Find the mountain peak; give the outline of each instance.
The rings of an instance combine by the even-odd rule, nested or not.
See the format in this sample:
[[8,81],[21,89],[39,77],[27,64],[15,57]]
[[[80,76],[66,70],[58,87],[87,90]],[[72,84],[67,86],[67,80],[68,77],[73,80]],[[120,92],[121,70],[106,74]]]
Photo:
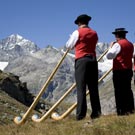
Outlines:
[[23,37],[21,35],[17,34],[13,34],[8,37],[10,38],[14,38],[23,39]]
[[[13,34],[9,36],[6,38],[6,40],[9,42],[15,44],[23,40],[24,39],[21,35],[17,34]],[[5,39],[4,39],[4,40],[5,40]]]
[[[29,40],[22,37],[21,35],[17,34],[13,34],[4,39],[0,40],[0,52],[3,53],[8,54],[6,53],[10,54],[14,54],[14,57],[16,57],[26,54],[24,55],[29,54],[30,54],[39,50],[41,49],[33,42]],[[6,59],[9,59],[10,55],[6,56],[9,57]]]

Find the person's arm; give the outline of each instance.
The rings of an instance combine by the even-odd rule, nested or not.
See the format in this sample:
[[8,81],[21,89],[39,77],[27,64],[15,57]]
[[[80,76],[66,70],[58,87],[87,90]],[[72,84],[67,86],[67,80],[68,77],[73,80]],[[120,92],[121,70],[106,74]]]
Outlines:
[[[133,57],[132,61],[133,65],[133,70],[135,73],[135,44],[133,44],[134,48]],[[134,75],[134,79],[135,81],[135,77]],[[134,83],[135,85],[135,82]]]
[[66,43],[66,47],[70,49],[73,49],[79,37],[79,34],[78,30],[75,30],[70,36],[70,37]]
[[133,58],[135,58],[135,44],[133,44],[134,47]]
[[118,54],[121,50],[121,45],[120,47],[119,43],[114,43],[112,42],[110,46],[111,46],[111,47],[107,53],[106,56],[108,59],[114,59]]

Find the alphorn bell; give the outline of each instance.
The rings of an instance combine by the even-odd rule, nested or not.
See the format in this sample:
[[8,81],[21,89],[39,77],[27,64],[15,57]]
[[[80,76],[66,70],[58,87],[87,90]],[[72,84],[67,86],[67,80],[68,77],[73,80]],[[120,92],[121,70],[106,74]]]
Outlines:
[[47,116],[50,116],[54,110],[54,108],[55,110],[58,106],[65,98],[76,86],[75,82],[65,93],[52,107],[40,118],[39,117],[37,114],[35,114],[32,116],[32,120],[35,122],[41,122],[47,118],[49,117]]
[[[51,108],[40,118],[37,114],[35,114],[32,116],[32,120],[35,122],[39,122],[38,123],[43,121],[44,120],[48,118],[48,116],[51,116],[49,115],[53,114],[52,117],[53,119],[57,120],[55,119],[58,119],[54,117],[54,119],[53,117],[54,114],[56,115],[54,116],[57,116],[56,113],[53,113],[52,113],[58,106],[65,98],[76,86],[76,83],[74,83],[65,93]],[[71,112],[72,112],[72,111],[76,106],[76,104],[74,104],[71,108],[73,109],[67,109],[69,110],[65,113],[67,114],[64,114],[64,118],[65,117]],[[109,50],[107,49],[98,59],[97,61],[100,61],[107,52]],[[105,77],[107,76],[105,74],[102,79],[102,76],[100,80],[99,78],[99,82]]]
[[[57,112],[53,112],[51,116],[52,119],[57,120],[61,120],[68,116],[77,106],[77,102],[75,103],[69,108],[68,109],[68,110],[61,115],[60,116]],[[112,68],[104,74],[98,81],[99,82],[103,80],[112,70]],[[89,93],[90,95],[89,91],[90,90],[87,90],[86,95],[86,97]]]
[[15,117],[14,120],[15,124],[19,125],[24,123],[33,110],[37,104],[40,98],[43,94],[49,83],[54,76],[56,72],[65,58],[67,54],[69,51],[69,49],[66,50],[66,51],[59,62],[58,63],[49,77],[41,89],[39,93],[36,97],[31,105],[26,112],[22,117],[20,116]]

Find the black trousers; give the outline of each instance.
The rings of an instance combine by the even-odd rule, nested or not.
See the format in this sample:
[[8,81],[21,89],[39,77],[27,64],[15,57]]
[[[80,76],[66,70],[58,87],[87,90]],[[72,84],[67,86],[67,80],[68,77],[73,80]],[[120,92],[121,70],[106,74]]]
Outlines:
[[131,70],[115,70],[117,71],[113,71],[113,80],[114,88],[115,96],[116,106],[117,114],[120,115],[124,115],[129,114],[134,112],[134,100],[133,93],[131,87],[131,82],[133,74],[133,71]]
[[84,57],[75,61],[75,75],[77,90],[77,104],[76,117],[78,120],[84,118],[86,115],[87,110],[86,95],[86,91],[87,85],[90,93],[90,99],[92,111],[91,117],[98,117],[99,114],[101,114],[101,109],[99,97],[98,86],[98,66],[97,61],[92,59],[88,57]]

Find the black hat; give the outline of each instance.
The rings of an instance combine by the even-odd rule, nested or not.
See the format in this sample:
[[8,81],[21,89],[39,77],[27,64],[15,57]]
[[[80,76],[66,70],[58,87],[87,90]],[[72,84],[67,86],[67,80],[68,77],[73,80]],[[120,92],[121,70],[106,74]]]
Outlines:
[[91,16],[85,15],[87,14],[83,14],[79,16],[78,16],[76,20],[75,19],[74,23],[77,24],[80,22],[84,22],[88,23],[91,19]]
[[127,33],[129,32],[124,29],[126,28],[116,28],[114,32],[112,32],[112,34],[123,33]]

